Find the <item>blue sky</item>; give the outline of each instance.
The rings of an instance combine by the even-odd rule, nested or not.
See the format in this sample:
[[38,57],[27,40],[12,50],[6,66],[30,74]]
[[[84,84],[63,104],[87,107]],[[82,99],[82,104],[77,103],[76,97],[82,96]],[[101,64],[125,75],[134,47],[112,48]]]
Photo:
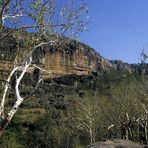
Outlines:
[[80,35],[80,40],[85,43],[89,45],[95,49],[103,56],[108,59],[119,59],[129,63],[136,63],[140,62],[139,57],[142,50],[142,48],[148,49],[148,0],[87,0],[89,9],[90,22],[87,28],[88,28],[89,32],[85,32]]

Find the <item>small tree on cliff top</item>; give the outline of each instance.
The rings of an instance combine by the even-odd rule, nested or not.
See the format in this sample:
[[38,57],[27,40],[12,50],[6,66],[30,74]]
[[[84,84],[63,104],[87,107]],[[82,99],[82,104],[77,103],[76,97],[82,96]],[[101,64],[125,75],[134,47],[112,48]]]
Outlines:
[[[16,54],[16,56],[14,64],[14,68],[11,70],[9,75],[5,83],[4,89],[2,95],[0,106],[0,136],[3,131],[11,120],[24,100],[34,93],[42,79],[37,82],[36,86],[29,96],[23,97],[21,96],[19,88],[20,83],[26,73],[30,67],[34,67],[39,69],[41,72],[45,70],[32,63],[32,53],[40,47],[46,45],[58,44],[59,40],[59,35],[68,37],[72,35],[72,36],[76,36],[80,32],[84,30],[87,22],[86,19],[86,15],[88,12],[88,10],[84,2],[85,1],[63,0],[0,0],[0,44],[10,35],[15,36],[16,40],[21,40],[24,32],[20,30],[27,30],[39,33],[35,41],[33,38],[27,42],[26,47],[28,51],[26,55],[25,51],[21,56],[21,61]],[[15,102],[11,109],[6,112],[6,106],[5,108],[6,99],[8,95],[8,90],[11,90],[11,85],[15,85],[14,94],[15,92]],[[7,27],[14,29],[10,29],[7,33],[2,34],[3,30]],[[15,84],[12,84],[12,77],[15,76],[16,80]],[[44,36],[44,42],[42,39]]]

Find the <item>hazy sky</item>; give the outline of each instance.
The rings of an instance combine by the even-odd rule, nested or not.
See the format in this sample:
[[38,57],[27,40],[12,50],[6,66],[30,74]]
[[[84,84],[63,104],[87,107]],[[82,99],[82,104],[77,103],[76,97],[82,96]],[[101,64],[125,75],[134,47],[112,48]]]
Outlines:
[[100,54],[106,58],[111,59],[118,59],[131,63],[136,63],[140,61],[138,58],[139,58],[142,48],[144,48],[148,49],[148,0],[87,0],[89,9],[90,11],[89,15],[90,17],[90,22],[87,28],[88,28],[89,32],[82,33],[80,36],[80,40],[85,43],[96,49]]

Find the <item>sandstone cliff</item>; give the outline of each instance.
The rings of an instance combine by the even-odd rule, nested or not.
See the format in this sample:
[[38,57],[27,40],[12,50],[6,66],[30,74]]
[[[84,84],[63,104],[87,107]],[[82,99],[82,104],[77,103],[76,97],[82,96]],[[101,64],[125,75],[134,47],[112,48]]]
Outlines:
[[[54,45],[45,45],[37,49],[33,54],[33,59],[34,63],[40,66],[47,71],[46,73],[42,73],[42,74],[44,78],[51,77],[59,77],[65,75],[69,75],[73,74],[78,75],[87,75],[93,72],[97,72],[100,73],[104,71],[105,70],[113,69],[118,70],[126,70],[130,73],[139,74],[148,74],[148,64],[129,64],[118,60],[110,61],[104,58],[100,55],[92,48],[87,45],[86,45],[75,40],[65,38],[61,38],[62,42],[59,41],[58,44]],[[5,71],[10,71],[13,67],[13,63],[17,54],[23,53],[26,49],[26,45],[32,45],[31,43],[29,44],[30,40],[33,40],[35,46],[37,37],[39,36],[37,34],[29,33],[23,31],[23,36],[18,38],[17,39],[17,34],[9,34],[10,30],[11,29],[6,29],[2,32],[0,32],[0,70],[4,72]],[[33,68],[29,70],[32,72],[36,69],[34,68]],[[43,37],[42,40],[46,40]]]
[[[69,75],[73,74],[80,75],[87,75],[95,71],[100,71],[100,72],[107,69],[110,69],[112,66],[110,62],[99,55],[98,54],[95,50],[90,47],[89,46],[79,42],[78,41],[65,38],[61,38],[62,42],[59,41],[59,43],[55,45],[56,44],[50,45],[45,45],[41,47],[38,48],[33,54],[33,62],[39,66],[41,66],[45,71],[46,69],[46,73],[42,73],[42,74],[45,78],[48,77],[55,77],[65,75]],[[5,70],[5,71],[9,70],[13,68],[13,63],[15,59],[16,55],[23,53],[26,49],[26,41],[28,44],[27,38],[31,36],[36,36],[38,35],[31,34],[24,32],[24,36],[23,37],[18,39],[15,35],[8,35],[0,40],[0,70]],[[6,30],[0,34],[0,38],[6,35],[9,31],[7,28]],[[32,72],[36,69],[32,68]],[[44,38],[41,39],[44,40]]]

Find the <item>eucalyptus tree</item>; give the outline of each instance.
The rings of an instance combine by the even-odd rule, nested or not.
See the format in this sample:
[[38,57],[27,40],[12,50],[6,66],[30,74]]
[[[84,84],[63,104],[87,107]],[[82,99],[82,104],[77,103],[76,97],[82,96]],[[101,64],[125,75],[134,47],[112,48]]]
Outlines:
[[[30,94],[29,96],[23,97],[21,96],[19,87],[22,79],[27,72],[30,67],[35,67],[41,71],[45,71],[44,69],[32,63],[32,54],[41,47],[54,45],[58,45],[64,41],[62,38],[65,37],[76,37],[78,34],[86,29],[88,8],[87,9],[85,1],[65,0],[0,0],[0,44],[6,40],[8,36],[13,36],[17,41],[24,40],[24,31],[27,31],[35,33],[35,37],[32,37],[27,40],[29,40],[24,48],[24,52],[20,54],[22,56],[16,55],[13,68],[10,69],[10,73],[5,81],[0,106],[0,134],[1,134],[18,110],[18,109],[25,99],[29,97],[36,90],[39,83],[41,82],[42,78],[38,80],[36,86]],[[8,90],[11,90],[12,80],[13,75],[15,78],[15,90],[14,88],[15,98],[14,97],[15,102],[14,104],[9,111],[5,112],[6,108],[6,102],[8,94]],[[3,35],[3,31],[7,28],[9,30],[5,33]]]

